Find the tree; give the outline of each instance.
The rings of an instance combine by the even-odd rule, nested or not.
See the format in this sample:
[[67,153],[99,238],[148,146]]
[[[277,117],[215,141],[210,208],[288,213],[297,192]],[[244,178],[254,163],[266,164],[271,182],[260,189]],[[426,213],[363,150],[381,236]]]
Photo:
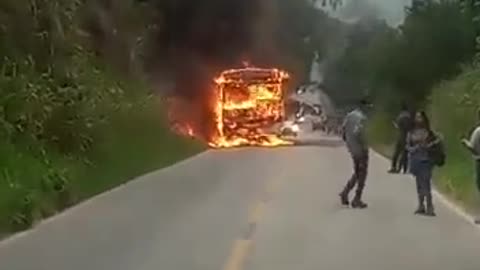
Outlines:
[[480,0],[459,0],[461,9],[465,13],[467,17],[471,18],[471,23],[472,23],[475,30],[475,42],[477,53],[476,52],[475,62],[478,64],[480,61]]
[[348,92],[363,90],[358,88],[370,89],[375,96],[388,108],[394,107],[400,100],[408,100],[419,105],[425,104],[433,86],[441,80],[447,79],[461,71],[461,65],[470,61],[475,53],[474,40],[475,32],[469,18],[461,9],[459,4],[451,1],[414,1],[411,6],[407,8],[407,15],[403,24],[397,29],[390,29],[386,26],[368,34],[361,28],[355,29],[350,37],[344,56],[336,63],[338,76],[352,85],[345,86]]
[[[469,27],[468,19],[462,13],[458,4],[450,1],[424,1],[422,6],[410,10],[401,29],[396,59],[397,73],[395,84],[398,89],[404,92],[409,99],[423,100],[428,94],[430,89],[436,82],[456,74],[460,69],[460,64],[471,59],[474,49],[472,42],[474,35],[473,27]],[[418,59],[423,59],[419,63]]]

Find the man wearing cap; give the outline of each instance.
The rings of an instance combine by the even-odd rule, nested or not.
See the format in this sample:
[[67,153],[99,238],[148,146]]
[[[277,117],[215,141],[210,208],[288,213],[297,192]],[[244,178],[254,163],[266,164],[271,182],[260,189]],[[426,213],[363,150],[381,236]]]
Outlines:
[[368,205],[362,201],[362,196],[366,180],[368,168],[369,154],[368,155],[369,149],[366,137],[366,123],[367,119],[366,112],[370,104],[366,99],[362,99],[359,103],[358,107],[347,115],[344,120],[342,127],[343,137],[353,161],[354,172],[342,191],[339,195],[343,205],[348,206],[349,204],[349,192],[356,186],[355,196],[350,205],[354,208],[358,208],[362,209],[367,207]]

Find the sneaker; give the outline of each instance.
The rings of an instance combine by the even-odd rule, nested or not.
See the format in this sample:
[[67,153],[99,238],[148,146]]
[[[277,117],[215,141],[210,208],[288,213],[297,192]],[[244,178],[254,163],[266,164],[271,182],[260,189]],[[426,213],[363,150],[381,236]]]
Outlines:
[[474,220],[474,222],[476,225],[480,225],[480,218],[478,218]]
[[414,213],[414,214],[419,215],[425,215],[426,213],[426,211],[424,207],[419,207]]
[[426,216],[435,217],[436,215],[436,214],[433,209],[427,209],[427,210],[424,215]]
[[393,168],[392,167],[389,171],[388,169],[388,173],[392,174],[396,174],[400,172],[399,171]]
[[339,194],[341,202],[342,205],[345,206],[349,206],[349,202],[348,195],[347,195],[342,192],[342,193]]
[[427,204],[426,211],[426,216],[432,216],[430,217],[436,216],[434,209],[434,208],[432,200],[432,196],[430,195],[426,197],[426,206]]
[[365,203],[360,200],[354,200],[351,205],[353,208],[364,209],[368,207],[368,204]]

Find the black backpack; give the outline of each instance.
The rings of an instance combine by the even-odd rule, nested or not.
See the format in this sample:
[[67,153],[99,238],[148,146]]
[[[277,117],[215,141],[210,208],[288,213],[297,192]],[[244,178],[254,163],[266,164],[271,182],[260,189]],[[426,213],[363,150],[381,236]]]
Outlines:
[[440,139],[440,141],[432,146],[429,150],[429,154],[431,159],[436,166],[441,167],[445,165],[446,161],[446,153],[443,141],[441,139],[438,135],[432,134],[432,141],[437,140],[435,139]]

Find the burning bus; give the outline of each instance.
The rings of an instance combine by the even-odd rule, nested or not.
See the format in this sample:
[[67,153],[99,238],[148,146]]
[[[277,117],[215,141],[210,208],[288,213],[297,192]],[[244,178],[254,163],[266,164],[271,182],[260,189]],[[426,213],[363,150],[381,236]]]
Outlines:
[[274,146],[290,144],[290,142],[282,140],[276,135],[268,132],[268,129],[284,120],[285,116],[285,83],[289,77],[287,72],[276,69],[266,69],[250,67],[227,70],[223,72],[214,80],[215,84],[214,98],[213,102],[216,128],[215,132],[209,143],[211,147],[231,147],[244,145],[257,146]]

